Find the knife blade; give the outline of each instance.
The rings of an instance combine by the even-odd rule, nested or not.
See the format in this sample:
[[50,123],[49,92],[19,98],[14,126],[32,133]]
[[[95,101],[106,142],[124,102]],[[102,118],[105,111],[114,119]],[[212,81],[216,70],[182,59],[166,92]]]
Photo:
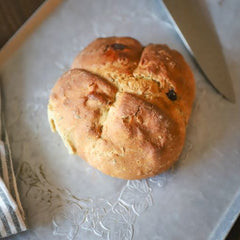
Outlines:
[[183,42],[185,46],[196,61],[205,76],[213,86],[219,92],[226,98],[232,102],[235,102],[235,97],[230,75],[226,64],[219,39],[214,29],[214,27],[207,9],[202,0],[183,0],[179,1],[173,0],[163,0],[163,3],[167,11],[166,11],[176,30]]

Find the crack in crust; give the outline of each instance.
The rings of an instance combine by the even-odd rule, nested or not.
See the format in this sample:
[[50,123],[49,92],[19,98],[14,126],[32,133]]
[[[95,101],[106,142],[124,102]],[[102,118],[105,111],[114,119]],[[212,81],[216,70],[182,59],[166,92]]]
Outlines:
[[[177,159],[181,152],[185,136],[185,130],[191,111],[194,95],[194,82],[192,72],[182,57],[177,51],[169,49],[166,45],[153,44],[143,47],[137,40],[126,37],[112,37],[108,38],[99,38],[87,46],[75,59],[71,69],[60,78],[52,91],[48,108],[48,114],[51,125],[60,135],[71,153],[76,153],[85,159],[90,164],[108,175],[128,179],[139,179],[155,175],[169,168]],[[168,98],[169,92],[177,94],[177,98]]]

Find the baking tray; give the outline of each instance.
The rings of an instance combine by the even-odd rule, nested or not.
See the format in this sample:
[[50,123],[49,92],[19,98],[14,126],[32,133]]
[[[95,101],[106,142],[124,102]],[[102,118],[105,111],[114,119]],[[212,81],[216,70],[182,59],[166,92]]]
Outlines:
[[[30,230],[8,239],[110,239],[114,240],[145,239],[157,240],[164,239],[224,239],[240,211],[240,105],[239,101],[240,87],[240,48],[239,44],[240,34],[239,14],[240,4],[239,0],[223,1],[206,1],[220,38],[233,81],[237,102],[233,104],[227,101],[218,94],[203,77],[184,47],[162,9],[160,1],[134,0],[113,1],[109,0],[94,1],[80,0],[69,0],[62,3],[46,18],[46,14],[60,1],[48,1],[25,26],[2,50],[0,54],[1,65],[0,70],[5,95],[7,126],[9,132],[18,183]],[[112,35],[136,37],[143,44],[152,43],[165,43],[181,52],[193,70],[196,81],[196,97],[192,115],[187,131],[185,147],[178,163],[167,172],[156,177],[138,181],[128,181],[111,178],[92,168],[77,156],[69,155],[58,135],[51,133],[47,119],[47,104],[50,91],[58,77],[67,70],[76,54],[93,39]],[[45,20],[39,25],[41,19]]]

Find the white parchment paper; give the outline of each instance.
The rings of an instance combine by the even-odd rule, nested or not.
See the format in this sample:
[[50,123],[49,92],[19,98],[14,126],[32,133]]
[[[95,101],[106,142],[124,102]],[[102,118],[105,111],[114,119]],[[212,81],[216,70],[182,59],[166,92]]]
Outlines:
[[[232,104],[221,97],[206,81],[190,57],[164,13],[158,0],[123,0],[119,1],[103,0],[96,1],[80,0],[70,0],[64,2],[54,13],[43,22],[25,42],[21,48],[0,68],[3,81],[6,104],[7,124],[12,147],[15,168],[18,172],[18,183],[30,230],[10,239],[109,239],[114,240],[147,239],[155,240],[186,239],[223,239],[236,217],[240,209],[240,75],[240,2],[236,0],[206,1],[221,41],[233,82],[237,100],[236,104]],[[183,54],[194,72],[196,81],[196,98],[192,115],[189,125],[185,147],[179,161],[171,170],[156,177],[140,181],[124,181],[106,176],[89,166],[78,157],[69,155],[58,135],[51,133],[47,120],[47,104],[50,91],[59,76],[67,70],[76,54],[91,41],[97,37],[113,36],[131,36],[140,40],[142,44],[152,43],[166,43]]]

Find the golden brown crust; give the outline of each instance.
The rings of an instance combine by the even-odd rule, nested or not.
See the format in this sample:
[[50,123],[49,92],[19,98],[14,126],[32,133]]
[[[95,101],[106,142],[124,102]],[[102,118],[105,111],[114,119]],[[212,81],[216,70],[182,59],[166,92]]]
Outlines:
[[194,79],[191,71],[181,55],[177,51],[169,49],[166,45],[151,44],[144,48],[137,40],[130,38],[123,38],[111,37],[97,39],[84,49],[75,59],[71,70],[64,74],[58,81],[52,91],[49,102],[48,111],[49,120],[53,130],[58,131],[70,152],[80,155],[91,165],[111,176],[127,179],[139,179],[153,176],[167,169],[176,161],[180,154],[184,143],[186,127],[189,118],[194,97]]
[[52,91],[48,107],[48,114],[50,122],[54,124],[54,130],[57,130],[62,137],[66,145],[71,153],[84,153],[84,149],[81,149],[81,145],[84,146],[87,142],[95,140],[101,136],[102,128],[102,121],[104,121],[104,114],[108,111],[109,107],[115,100],[115,96],[117,89],[105,80],[93,74],[81,69],[74,69],[65,73],[58,81]]
[[[177,98],[173,105],[178,105],[179,110],[184,114],[186,122],[188,121],[190,115],[194,97],[195,95],[195,89],[194,78],[192,73],[189,67],[180,53],[175,50],[171,50],[167,45],[155,44],[149,44],[143,51],[138,67],[134,71],[133,75],[138,78],[146,78],[152,81],[158,82],[163,92],[167,93],[172,90],[174,90],[176,94]],[[176,106],[173,107],[176,108]]]
[[81,52],[78,55],[75,59],[72,65],[72,68],[82,68],[94,73],[105,71],[107,72],[110,71],[116,74],[131,74],[136,67],[138,63],[142,50],[142,45],[136,40],[132,38],[128,37],[111,37],[107,38],[99,38],[91,43]]
[[[180,126],[182,124],[177,122],[166,113],[159,108],[149,103],[135,95],[123,92],[125,93],[118,93],[115,104],[110,110],[108,114],[108,117],[103,127],[102,138],[105,139],[118,149],[115,154],[112,154],[110,158],[115,160],[117,170],[122,169],[118,174],[121,178],[134,178],[132,179],[147,177],[155,175],[168,166],[172,165],[172,160],[176,158],[181,151],[184,140],[185,132],[185,128]],[[112,169],[114,176],[115,169]]]

